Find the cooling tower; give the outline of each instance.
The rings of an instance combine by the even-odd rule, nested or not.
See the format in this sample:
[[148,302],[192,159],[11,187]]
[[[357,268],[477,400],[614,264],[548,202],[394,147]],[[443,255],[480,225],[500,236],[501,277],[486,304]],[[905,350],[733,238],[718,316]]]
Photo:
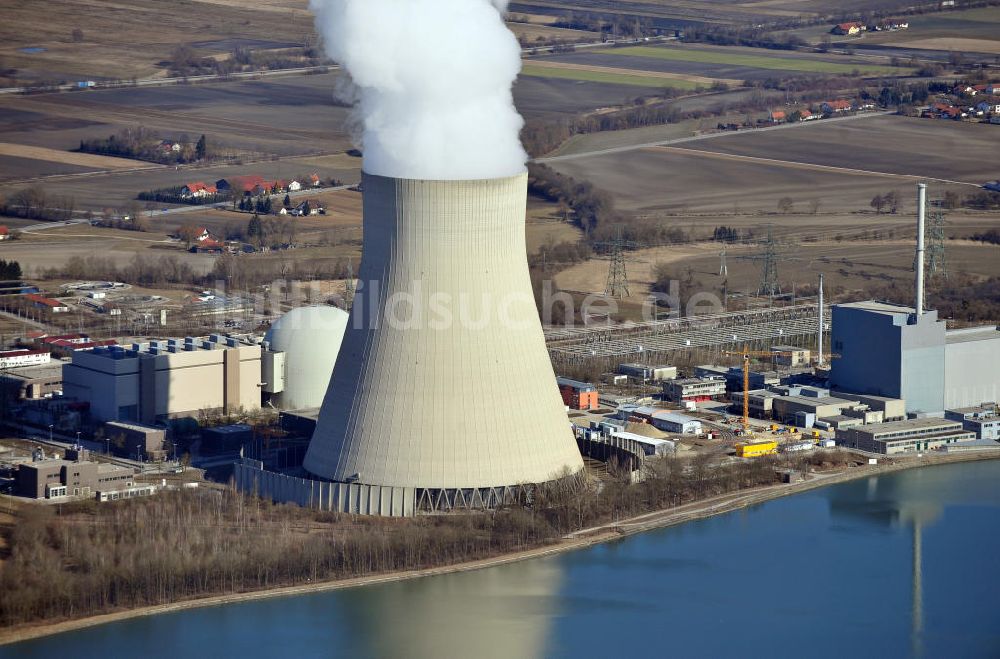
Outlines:
[[353,493],[335,489],[333,497],[352,498],[350,505],[334,504],[334,508],[385,514],[405,514],[398,511],[489,505],[518,485],[546,482],[582,469],[582,462],[554,378],[534,302],[526,260],[525,241],[526,173],[506,178],[479,180],[417,180],[364,174],[364,243],[358,290],[334,371],[304,463],[307,472],[336,483],[362,486]]

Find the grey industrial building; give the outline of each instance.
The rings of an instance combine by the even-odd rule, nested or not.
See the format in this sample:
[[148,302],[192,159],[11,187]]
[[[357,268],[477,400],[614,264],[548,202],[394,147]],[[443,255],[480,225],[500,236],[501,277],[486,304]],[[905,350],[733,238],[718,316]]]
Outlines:
[[908,412],[933,412],[944,410],[945,350],[946,324],[937,318],[937,312],[932,310],[918,315],[913,307],[870,301],[834,305],[832,312],[831,350],[840,356],[832,361],[830,377],[831,388],[843,391],[858,392],[905,399]]
[[961,422],[965,429],[976,433],[977,438],[1000,441],[1000,415],[994,402],[977,406],[945,410],[945,419]]
[[617,370],[618,374],[628,376],[629,378],[643,382],[660,382],[677,378],[677,368],[673,366],[651,366],[635,363],[626,363],[624,364],[619,364]]
[[964,429],[961,422],[936,418],[920,418],[914,419],[856,427],[837,431],[836,440],[838,445],[878,454],[892,455],[903,453],[914,453],[937,449],[951,445],[976,441],[975,433]]
[[840,356],[831,363],[830,384],[837,391],[856,392],[906,400],[906,412],[940,413],[947,408],[969,407],[1000,398],[1000,333],[995,326],[979,327],[947,331],[945,322],[939,319],[934,309],[918,315],[915,307],[872,301],[834,305],[831,341],[832,351]]
[[726,394],[726,379],[719,377],[712,377],[679,379],[664,381],[663,386],[663,395],[666,400],[677,403],[681,403],[689,401],[706,401]]
[[996,326],[986,326],[952,330],[946,332],[945,357],[944,403],[945,409],[976,406],[986,402],[997,402],[1000,398],[1000,332]]

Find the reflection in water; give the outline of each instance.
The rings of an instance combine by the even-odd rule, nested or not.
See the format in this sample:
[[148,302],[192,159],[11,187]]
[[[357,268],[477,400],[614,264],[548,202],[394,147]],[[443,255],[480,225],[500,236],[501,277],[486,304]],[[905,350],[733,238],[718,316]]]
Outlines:
[[884,524],[889,527],[910,526],[912,530],[911,617],[912,624],[911,643],[913,656],[923,656],[924,606],[923,595],[922,533],[925,526],[931,526],[943,515],[942,497],[934,482],[936,472],[925,469],[909,473],[906,478],[868,478],[866,485],[866,496],[864,501],[860,501],[854,496],[846,496],[848,490],[834,491],[829,499],[832,513],[860,516],[874,524]]
[[528,658],[544,656],[552,619],[556,612],[556,599],[562,580],[562,570],[557,560],[533,560],[488,569],[418,579],[382,587],[358,589],[352,593],[354,601],[347,611],[351,626],[357,627],[368,646],[366,655],[376,657],[509,657]]

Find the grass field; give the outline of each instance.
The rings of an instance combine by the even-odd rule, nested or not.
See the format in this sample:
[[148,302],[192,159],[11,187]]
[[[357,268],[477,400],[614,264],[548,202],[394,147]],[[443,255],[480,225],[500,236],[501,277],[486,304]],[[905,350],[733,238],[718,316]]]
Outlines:
[[674,78],[667,78],[660,74],[644,74],[640,72],[630,73],[622,73],[580,68],[555,68],[527,62],[522,68],[521,75],[531,77],[552,78],[585,82],[659,88],[672,87],[688,90],[694,89],[705,84],[696,82]]
[[903,68],[852,63],[843,63],[800,57],[792,58],[755,55],[739,51],[728,51],[722,48],[711,49],[679,47],[634,46],[607,50],[605,54],[627,57],[641,57],[667,60],[743,66],[761,69],[831,74],[847,74],[858,71],[867,76],[882,75],[904,75],[908,70]]

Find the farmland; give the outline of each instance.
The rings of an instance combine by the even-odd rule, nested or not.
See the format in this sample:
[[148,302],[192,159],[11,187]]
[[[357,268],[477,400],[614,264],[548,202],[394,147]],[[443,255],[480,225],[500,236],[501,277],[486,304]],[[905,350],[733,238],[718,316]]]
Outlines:
[[612,57],[635,58],[728,66],[771,71],[790,71],[829,74],[850,74],[856,70],[866,76],[904,75],[907,71],[896,67],[874,65],[860,60],[836,61],[814,57],[794,56],[770,56],[754,54],[756,49],[730,47],[656,46],[635,46],[612,49],[603,52]]
[[674,87],[681,89],[694,89],[700,85],[711,84],[711,79],[694,80],[669,74],[650,73],[626,69],[616,69],[579,65],[554,66],[555,62],[532,62],[524,65],[522,75],[531,77],[554,78],[578,81],[657,88]]
[[[783,246],[779,277],[786,283],[812,284],[818,271],[826,272],[830,287],[851,290],[908,281],[912,276],[914,183],[928,179],[931,200],[951,191],[961,195],[977,192],[993,146],[991,126],[925,121],[894,116],[880,116],[786,130],[737,134],[669,146],[646,148],[553,161],[550,166],[577,179],[592,181],[612,195],[619,211],[645,222],[674,226],[691,242],[640,249],[627,254],[632,301],[640,301],[648,292],[657,264],[667,263],[678,278],[689,277],[704,290],[720,289],[725,278],[719,277],[721,243],[707,241],[716,227],[725,226],[762,238],[769,224]],[[952,271],[979,277],[1000,276],[996,247],[962,239],[997,226],[996,212],[958,210],[947,212],[948,257]],[[596,259],[567,268],[558,275],[556,283],[570,291],[599,292],[605,288],[608,261]],[[758,248],[748,245],[728,245],[729,290],[757,287],[759,264],[738,257],[760,253]],[[892,190],[900,194],[901,202],[896,214],[875,212],[869,201]],[[778,209],[778,200],[787,197],[792,205],[785,212]]]

